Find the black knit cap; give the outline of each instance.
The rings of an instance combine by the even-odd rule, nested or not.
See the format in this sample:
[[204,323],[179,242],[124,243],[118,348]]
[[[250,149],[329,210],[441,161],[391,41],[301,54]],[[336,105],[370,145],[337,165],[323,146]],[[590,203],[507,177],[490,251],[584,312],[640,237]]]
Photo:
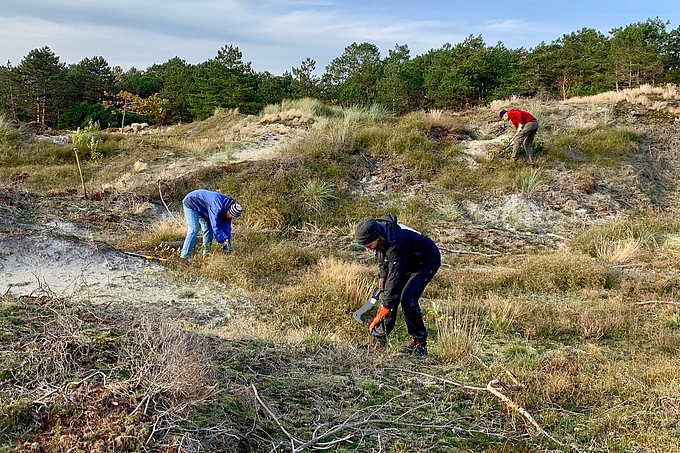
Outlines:
[[380,227],[378,223],[375,218],[371,216],[368,216],[361,219],[357,224],[355,228],[355,239],[357,243],[361,245],[365,245],[370,243],[374,241],[380,234]]
[[499,113],[499,117],[502,119],[505,114],[506,112],[507,114],[507,110],[501,110]]

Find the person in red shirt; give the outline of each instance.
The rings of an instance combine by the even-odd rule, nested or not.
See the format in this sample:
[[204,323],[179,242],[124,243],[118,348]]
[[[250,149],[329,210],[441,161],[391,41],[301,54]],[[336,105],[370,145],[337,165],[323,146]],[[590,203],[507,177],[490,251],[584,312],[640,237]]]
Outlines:
[[536,118],[527,111],[516,109],[500,110],[499,117],[504,121],[510,121],[517,131],[513,140],[513,151],[511,159],[515,161],[518,159],[521,146],[524,145],[527,160],[530,165],[533,165],[533,158],[532,145],[538,126],[538,122]]

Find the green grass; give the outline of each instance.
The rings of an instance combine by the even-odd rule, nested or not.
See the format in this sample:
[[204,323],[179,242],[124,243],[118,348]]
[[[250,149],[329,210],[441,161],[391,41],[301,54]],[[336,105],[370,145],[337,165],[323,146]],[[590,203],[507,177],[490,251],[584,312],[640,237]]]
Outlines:
[[571,165],[578,165],[588,163],[593,163],[604,167],[615,168],[620,166],[622,162],[626,162],[636,151],[639,138],[633,133],[625,129],[606,124],[600,124],[593,127],[576,128],[556,131],[550,136],[549,142],[546,146],[546,154],[554,156]]

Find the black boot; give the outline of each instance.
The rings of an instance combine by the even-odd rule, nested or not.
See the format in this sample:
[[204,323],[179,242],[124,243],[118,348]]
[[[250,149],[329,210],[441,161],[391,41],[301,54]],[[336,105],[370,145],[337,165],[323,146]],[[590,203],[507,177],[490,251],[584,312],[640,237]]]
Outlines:
[[411,342],[407,345],[402,348],[402,353],[411,355],[420,356],[424,356],[428,354],[427,347],[427,341],[425,337],[421,337],[411,336]]

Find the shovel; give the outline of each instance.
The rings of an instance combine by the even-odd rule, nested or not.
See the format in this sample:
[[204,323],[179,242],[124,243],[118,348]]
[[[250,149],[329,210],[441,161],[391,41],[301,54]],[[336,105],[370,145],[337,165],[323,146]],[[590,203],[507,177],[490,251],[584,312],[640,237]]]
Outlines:
[[353,318],[360,324],[364,324],[363,320],[361,319],[362,315],[374,307],[383,291],[381,289],[377,288],[373,293],[368,301],[361,307],[352,314]]

